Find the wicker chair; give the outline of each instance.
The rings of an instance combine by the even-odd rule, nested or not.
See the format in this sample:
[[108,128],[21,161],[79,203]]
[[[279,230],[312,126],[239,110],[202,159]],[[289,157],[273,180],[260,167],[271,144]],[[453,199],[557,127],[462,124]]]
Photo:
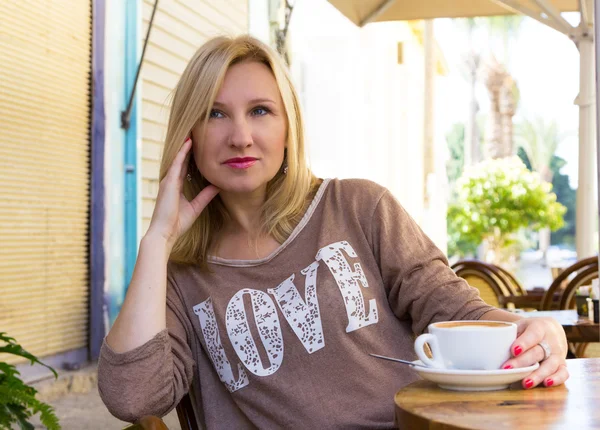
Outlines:
[[[181,428],[181,430],[199,430],[199,428],[192,404],[190,397],[186,394],[181,400],[176,409]],[[147,416],[142,418],[134,424],[126,427],[122,430],[168,430],[168,428],[161,418],[154,416]]]
[[199,428],[195,413],[192,404],[191,399],[187,393],[181,400],[176,409],[178,417],[182,430],[199,430]]
[[560,308],[560,300],[558,304],[554,300],[555,295],[558,293],[561,301],[564,293],[567,287],[564,286],[564,281],[568,281],[567,285],[570,283],[569,278],[573,278],[573,282],[576,277],[585,272],[589,274],[593,272],[586,272],[586,270],[595,268],[596,272],[598,269],[598,257],[590,257],[581,260],[568,267],[556,277],[546,292],[542,300],[541,305],[541,310],[550,310]]
[[[500,266],[476,260],[461,260],[452,266],[453,270],[458,274],[457,270],[461,271],[466,268],[474,270],[484,271],[489,274],[498,283],[505,288],[501,288],[496,300],[488,301],[482,297],[486,302],[497,307],[510,309],[519,308],[525,310],[534,311],[540,309],[540,305],[544,290],[539,291],[535,290],[531,291],[526,290],[513,274],[504,268]],[[481,281],[475,280],[476,283]],[[476,284],[471,286],[477,287]]]
[[[577,289],[581,286],[590,284],[592,280],[599,278],[598,264],[598,260],[595,256],[589,259],[581,260],[589,264],[584,265],[576,271],[576,275],[568,282],[561,296],[559,304],[559,309],[563,310],[576,309],[575,300],[575,294]],[[586,343],[572,344],[571,349],[575,351],[575,355],[580,358],[600,357],[600,343]],[[575,269],[570,272],[575,274]],[[567,268],[565,271],[571,269]]]
[[509,285],[514,295],[519,296],[523,296],[528,295],[528,291],[524,287],[516,278],[512,273],[500,266],[491,264],[489,265],[498,270],[503,276],[504,278],[508,280]]
[[165,423],[159,418],[155,416],[145,416],[136,422],[136,423],[123,428],[123,430],[169,430]]
[[462,260],[451,266],[457,276],[466,280],[469,285],[478,289],[481,297],[487,304],[497,307],[503,307],[500,297],[508,297],[513,294],[504,276],[496,269],[486,263],[476,260]]

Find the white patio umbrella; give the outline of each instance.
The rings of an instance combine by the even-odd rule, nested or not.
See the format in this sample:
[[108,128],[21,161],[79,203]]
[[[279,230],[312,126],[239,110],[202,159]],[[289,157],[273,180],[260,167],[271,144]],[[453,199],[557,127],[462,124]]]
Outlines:
[[[593,233],[596,229],[596,214],[600,213],[600,198],[598,207],[593,206],[596,199],[594,183],[600,176],[594,172],[594,166],[600,145],[596,143],[596,114],[594,70],[600,67],[598,53],[594,67],[594,0],[412,0],[327,0],[350,20],[360,27],[372,22],[421,19],[470,17],[515,14],[524,14],[568,36],[578,47],[580,55],[580,91],[576,101],[579,107],[579,159],[576,224],[576,244],[578,259],[592,255],[595,249]],[[561,16],[561,12],[580,11],[581,21],[577,27],[573,26]],[[596,23],[599,18],[600,0],[596,0]],[[600,34],[596,25],[595,35]]]

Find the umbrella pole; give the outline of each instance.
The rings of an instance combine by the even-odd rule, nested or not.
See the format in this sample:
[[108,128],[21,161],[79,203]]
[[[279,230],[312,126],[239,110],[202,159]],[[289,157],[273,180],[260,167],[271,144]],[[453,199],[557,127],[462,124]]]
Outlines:
[[[596,139],[597,171],[597,181],[596,183],[598,191],[598,214],[600,218],[600,119],[598,116],[600,113],[600,45],[599,41],[600,39],[600,2],[597,0],[594,1],[594,16],[593,23],[595,47],[595,60],[594,64],[595,78],[596,112]],[[598,240],[600,249],[600,230]]]
[[594,47],[593,38],[586,26],[582,25],[577,33],[573,38],[579,48],[580,58],[580,90],[577,100],[579,107],[579,154],[578,187],[576,199],[576,246],[578,260],[595,254],[595,241],[594,234],[597,230],[596,214],[598,210],[595,206],[596,197],[596,152],[595,148],[596,138],[596,106],[594,100]]

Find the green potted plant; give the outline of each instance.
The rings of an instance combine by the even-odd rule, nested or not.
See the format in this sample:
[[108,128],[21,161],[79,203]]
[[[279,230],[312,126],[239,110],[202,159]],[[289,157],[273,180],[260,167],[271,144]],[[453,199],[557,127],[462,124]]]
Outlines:
[[[0,360],[0,429],[12,430],[16,424],[20,430],[33,430],[34,426],[28,421],[31,417],[39,413],[41,422],[49,430],[61,429],[60,425],[52,407],[35,398],[37,392],[34,388],[26,384],[19,378],[20,374],[15,366]],[[36,357],[25,350],[12,338],[0,331],[0,353],[6,353],[23,357],[29,360],[31,364],[38,363],[50,369],[56,378],[58,376],[55,370],[39,361]]]
[[451,244],[462,244],[463,248],[474,248],[483,242],[486,261],[498,264],[505,264],[510,254],[510,248],[518,244],[518,233],[526,228],[537,231],[543,228],[549,228],[554,231],[563,226],[566,208],[556,201],[556,195],[551,192],[553,185],[541,179],[538,173],[529,170],[517,156],[486,160],[465,170],[463,174],[456,182],[455,196],[448,209],[448,227]]

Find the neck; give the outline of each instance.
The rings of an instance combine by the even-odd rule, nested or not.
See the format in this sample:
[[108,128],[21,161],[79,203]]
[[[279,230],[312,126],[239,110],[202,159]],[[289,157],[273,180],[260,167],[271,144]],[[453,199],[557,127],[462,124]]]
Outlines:
[[251,238],[256,238],[259,234],[261,226],[261,215],[262,207],[266,199],[266,187],[250,193],[238,194],[240,193],[229,193],[221,191],[220,196],[229,215],[229,219],[225,223],[223,231],[226,234],[245,235]]

